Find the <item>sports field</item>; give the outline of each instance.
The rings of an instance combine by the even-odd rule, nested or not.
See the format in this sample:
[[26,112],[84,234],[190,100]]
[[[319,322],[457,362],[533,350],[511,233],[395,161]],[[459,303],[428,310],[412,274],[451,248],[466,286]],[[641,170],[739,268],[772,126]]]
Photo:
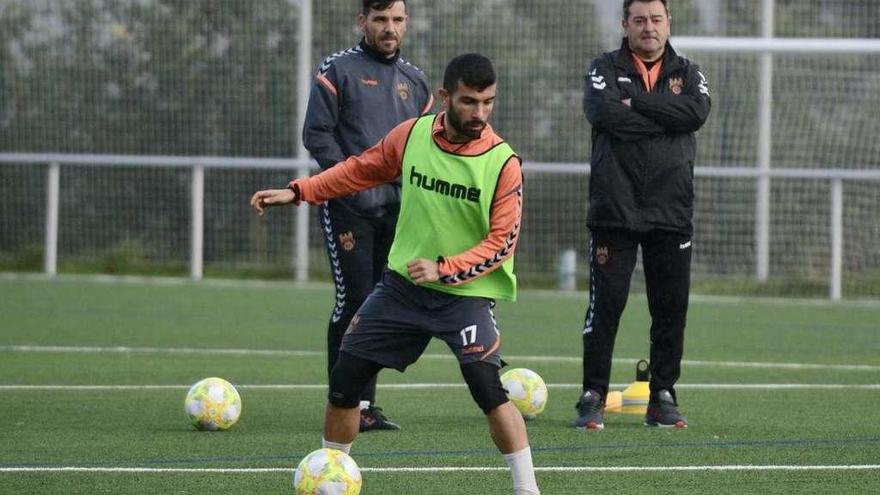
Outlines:
[[[333,295],[329,285],[152,281],[104,282],[79,278],[52,281],[6,277],[0,281],[0,493],[291,493],[291,472],[303,456],[320,445],[325,389],[325,328]],[[539,484],[546,495],[609,493],[699,494],[746,493],[879,493],[880,486],[880,303],[718,298],[692,298],[679,400],[691,427],[674,431],[645,428],[638,416],[609,414],[604,432],[586,433],[571,428],[580,380],[581,327],[586,295],[523,291],[517,304],[499,304],[496,312],[502,331],[504,357],[514,367],[529,367],[542,375],[551,389],[547,411],[528,425]],[[483,416],[474,405],[445,346],[433,344],[420,362],[404,374],[386,370],[381,376],[378,402],[403,430],[360,435],[352,452],[364,475],[363,495],[510,494],[509,472],[491,442]],[[194,432],[183,413],[183,399],[189,385],[206,376],[222,376],[237,385],[243,401],[242,419],[231,431],[218,433]],[[643,295],[632,294],[615,351],[614,389],[621,389],[634,378],[634,361],[647,356],[647,316]]]

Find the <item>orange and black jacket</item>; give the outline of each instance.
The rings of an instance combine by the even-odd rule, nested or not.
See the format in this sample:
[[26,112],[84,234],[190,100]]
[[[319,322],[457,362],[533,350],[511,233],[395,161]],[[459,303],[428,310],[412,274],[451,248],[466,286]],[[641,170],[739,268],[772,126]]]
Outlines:
[[[589,190],[588,227],[593,228],[621,228],[642,232],[655,229],[693,234],[693,170],[696,151],[695,132],[706,122],[711,105],[707,80],[696,65],[677,55],[668,42],[661,60],[648,68],[632,54],[625,39],[621,48],[604,54],[592,61],[585,78],[584,112],[592,128],[591,172]],[[626,99],[631,99],[631,107],[622,102]]]

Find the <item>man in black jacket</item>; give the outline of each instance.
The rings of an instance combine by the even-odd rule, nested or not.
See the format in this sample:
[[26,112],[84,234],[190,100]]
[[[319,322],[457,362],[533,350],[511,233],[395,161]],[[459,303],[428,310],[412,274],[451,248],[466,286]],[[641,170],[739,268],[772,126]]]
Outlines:
[[679,378],[689,293],[693,226],[693,169],[696,147],[694,134],[705,122],[711,108],[707,81],[696,65],[677,55],[669,43],[670,21],[667,0],[624,0],[622,24],[626,34],[621,48],[594,59],[585,80],[584,112],[592,127],[592,147],[588,223],[591,234],[590,253],[590,298],[583,331],[583,394],[579,400],[576,427],[595,430],[604,428],[603,410],[609,383],[614,343],[621,315],[625,306],[639,246],[642,250],[647,295],[652,322],[650,330],[650,397],[644,424],[651,426],[685,428],[688,422],[679,412],[674,385]]
[[[363,9],[357,20],[364,37],[358,45],[330,56],[320,66],[311,91],[303,132],[304,145],[322,168],[326,169],[375,145],[394,127],[404,121],[421,115],[432,109],[433,99],[425,73],[400,56],[400,45],[406,34],[408,17],[406,0],[363,0]],[[328,327],[328,375],[336,362],[342,338],[354,314],[381,278],[393,238],[400,204],[400,185],[398,181],[324,203],[319,211],[336,291],[335,304]],[[376,383],[374,378],[361,395],[361,431],[399,429],[375,405]]]

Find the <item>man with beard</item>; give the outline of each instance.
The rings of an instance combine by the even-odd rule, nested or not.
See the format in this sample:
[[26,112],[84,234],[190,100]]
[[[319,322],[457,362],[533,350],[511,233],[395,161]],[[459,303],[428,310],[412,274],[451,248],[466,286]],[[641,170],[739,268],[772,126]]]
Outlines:
[[[389,1],[365,0],[357,21],[363,37],[358,45],[330,56],[321,64],[311,91],[303,132],[303,143],[322,168],[327,169],[351,156],[357,155],[375,144],[392,128],[405,120],[421,115],[431,109],[434,100],[423,72],[400,56],[400,46],[406,34],[408,18],[406,0]],[[353,315],[379,280],[389,252],[400,204],[400,183],[395,182],[329,201],[319,208],[319,219],[325,235],[325,242],[336,291],[335,305],[327,328],[328,374],[336,362],[342,337]],[[364,390],[361,398],[361,431],[398,429],[375,404],[376,384],[374,379]]]
[[624,0],[622,25],[626,34],[620,49],[595,58],[585,78],[584,111],[592,127],[592,147],[588,223],[590,231],[590,297],[583,332],[583,385],[575,427],[594,431],[604,428],[603,410],[608,390],[615,337],[627,297],[639,247],[641,246],[647,296],[652,322],[650,330],[650,395],[644,424],[651,427],[687,428],[687,420],[680,414],[674,386],[680,375],[689,292],[693,226],[693,170],[696,148],[694,133],[706,122],[711,106],[707,81],[696,65],[677,55],[669,43],[670,21],[667,0]]
[[343,339],[340,355],[331,373],[322,447],[349,452],[358,432],[358,398],[363,388],[383,367],[403,371],[420,357],[433,336],[444,341],[458,359],[461,372],[473,398],[486,415],[492,439],[511,468],[515,495],[539,494],[523,417],[508,399],[500,381],[500,336],[492,309],[495,299],[514,300],[516,296],[516,277],[513,270],[513,253],[518,239],[522,207],[522,180],[520,159],[488,123],[496,97],[495,71],[489,59],[477,53],[457,56],[447,66],[439,94],[446,112],[412,119],[397,126],[377,145],[315,176],[292,181],[287,188],[258,191],[251,199],[251,206],[261,216],[267,207],[304,201],[313,204],[392,181],[402,179],[402,200],[399,220],[384,276],[358,311]]

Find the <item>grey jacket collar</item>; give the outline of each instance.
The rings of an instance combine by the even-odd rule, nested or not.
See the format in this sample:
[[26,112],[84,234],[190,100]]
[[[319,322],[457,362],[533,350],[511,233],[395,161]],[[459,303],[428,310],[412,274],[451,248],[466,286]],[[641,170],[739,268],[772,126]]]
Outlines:
[[362,38],[359,45],[364,52],[366,54],[373,59],[381,63],[389,64],[390,65],[396,63],[400,55],[400,50],[397,50],[392,57],[387,57],[377,51],[373,48]]

